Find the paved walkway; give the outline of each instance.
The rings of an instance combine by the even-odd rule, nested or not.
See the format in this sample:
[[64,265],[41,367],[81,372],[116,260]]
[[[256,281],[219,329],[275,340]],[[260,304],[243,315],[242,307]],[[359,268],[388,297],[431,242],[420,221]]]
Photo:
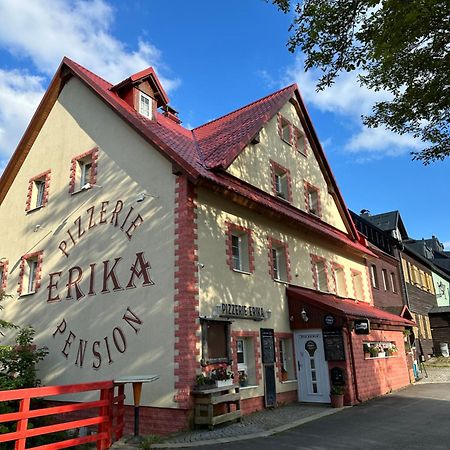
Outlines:
[[[219,444],[267,436],[284,431],[322,417],[341,411],[340,409],[334,409],[327,405],[316,405],[296,403],[283,406],[277,408],[260,411],[243,417],[241,422],[216,426],[213,431],[203,428],[173,435],[166,439],[160,444],[153,444],[151,448],[185,448],[192,447],[197,448],[203,445]],[[128,441],[129,439],[125,438],[111,446],[115,450],[132,450],[139,449],[139,445]]]
[[[328,415],[333,414],[342,410],[331,408],[327,405],[317,405],[296,403],[272,409],[260,411],[243,417],[241,422],[220,426],[216,426],[214,430],[199,429],[173,435],[167,438],[160,444],[153,444],[151,448],[197,448],[203,445],[230,443],[237,441],[269,436],[287,430]],[[423,377],[417,384],[436,383],[450,383],[450,368],[426,367],[428,375]],[[141,448],[138,444],[130,442],[130,438],[125,438],[111,446],[113,450],[137,450]]]

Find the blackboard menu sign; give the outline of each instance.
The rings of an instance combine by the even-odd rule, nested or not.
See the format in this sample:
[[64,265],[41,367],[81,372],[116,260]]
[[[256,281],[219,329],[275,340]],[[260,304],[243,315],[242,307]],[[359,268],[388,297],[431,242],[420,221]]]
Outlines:
[[260,331],[261,338],[262,358],[262,364],[275,364],[275,357],[274,334],[274,329],[269,329],[261,328]]
[[341,329],[327,329],[323,331],[323,336],[325,355],[325,359],[328,361],[345,361],[345,356],[344,345],[342,331]]
[[275,368],[273,364],[269,365],[264,365],[264,371],[265,377],[264,375],[265,385],[265,407],[277,407],[276,395],[275,372]]

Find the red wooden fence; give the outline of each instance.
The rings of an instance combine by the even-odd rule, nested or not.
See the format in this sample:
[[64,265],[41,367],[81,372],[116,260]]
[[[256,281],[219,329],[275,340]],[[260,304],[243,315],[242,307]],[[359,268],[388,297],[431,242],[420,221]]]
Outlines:
[[[122,438],[124,419],[124,384],[116,386],[112,381],[90,383],[0,391],[0,402],[19,401],[19,411],[0,415],[0,424],[7,422],[17,422],[16,431],[0,435],[0,448],[5,448],[1,443],[10,442],[15,442],[15,450],[56,450],[96,441],[98,450],[104,450],[109,448],[113,441]],[[90,391],[101,391],[99,400],[76,403],[62,402],[57,406],[42,407],[35,409],[30,409],[30,403],[32,399],[42,399],[46,397],[67,394],[76,394]],[[88,427],[94,434],[66,439],[62,441],[35,447],[27,447],[26,442],[28,438],[35,436],[70,430],[76,430],[82,427]],[[29,418],[56,416],[52,425],[28,428]],[[86,417],[82,419],[74,420],[70,418],[71,414]],[[115,397],[115,387],[119,391]],[[66,413],[67,422],[63,420]]]

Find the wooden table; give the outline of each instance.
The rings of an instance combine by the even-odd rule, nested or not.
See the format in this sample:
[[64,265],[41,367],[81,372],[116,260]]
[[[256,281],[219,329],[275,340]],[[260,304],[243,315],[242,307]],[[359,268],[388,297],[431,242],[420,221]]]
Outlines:
[[[192,392],[194,396],[195,410],[194,425],[207,425],[211,431],[215,425],[234,420],[240,420],[241,416],[240,403],[241,398],[239,385],[229,385],[231,386],[209,388],[205,389],[196,389]],[[225,405],[226,412],[221,412],[217,410],[221,407],[217,405]],[[235,405],[235,409],[232,412],[231,405]]]

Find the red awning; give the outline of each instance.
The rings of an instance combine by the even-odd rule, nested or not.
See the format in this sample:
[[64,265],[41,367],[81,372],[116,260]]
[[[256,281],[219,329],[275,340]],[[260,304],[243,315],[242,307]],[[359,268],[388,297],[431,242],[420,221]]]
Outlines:
[[365,302],[357,301],[348,299],[306,288],[295,286],[290,286],[285,289],[289,300],[294,301],[300,301],[316,308],[333,313],[340,316],[352,319],[361,318],[367,318],[374,322],[391,325],[410,326],[416,326],[415,323],[402,317],[377,308]]

